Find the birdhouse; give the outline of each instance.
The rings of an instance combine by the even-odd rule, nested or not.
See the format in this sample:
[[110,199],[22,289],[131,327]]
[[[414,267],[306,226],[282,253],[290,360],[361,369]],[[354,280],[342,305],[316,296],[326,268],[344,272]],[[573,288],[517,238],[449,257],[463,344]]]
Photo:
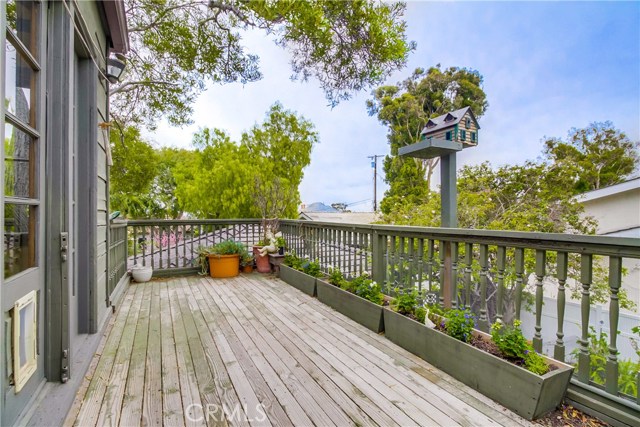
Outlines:
[[477,145],[478,141],[478,131],[480,128],[470,107],[467,107],[430,119],[427,123],[421,133],[421,140],[430,139],[439,139],[451,141],[461,142],[464,148]]
[[426,159],[438,157],[459,151],[465,148],[476,146],[478,142],[478,132],[480,127],[470,107],[465,107],[428,120],[420,135],[420,141],[416,143],[399,149],[399,155]]

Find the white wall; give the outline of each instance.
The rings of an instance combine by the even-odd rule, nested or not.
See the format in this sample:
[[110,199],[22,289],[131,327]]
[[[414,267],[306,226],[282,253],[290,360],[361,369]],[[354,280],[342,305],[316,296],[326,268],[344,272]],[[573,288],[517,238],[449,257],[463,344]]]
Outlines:
[[[556,340],[557,324],[557,300],[551,297],[544,297],[541,322],[543,342],[543,353],[553,356],[553,351]],[[565,307],[564,326],[564,339],[566,350],[566,358],[570,361],[570,354],[572,350],[579,347],[578,341],[581,337],[581,315],[580,304],[575,302],[567,302]],[[617,347],[620,352],[619,358],[638,360],[631,340],[634,336],[631,332],[631,328],[640,324],[640,315],[628,313],[620,313],[618,329],[620,333],[617,339]],[[589,325],[594,327],[598,333],[602,331],[608,334],[608,338],[612,337],[609,328],[609,312],[606,306],[598,305],[592,305],[590,309]],[[521,313],[522,331],[527,338],[532,338],[535,331],[535,314],[526,310],[524,306]]]

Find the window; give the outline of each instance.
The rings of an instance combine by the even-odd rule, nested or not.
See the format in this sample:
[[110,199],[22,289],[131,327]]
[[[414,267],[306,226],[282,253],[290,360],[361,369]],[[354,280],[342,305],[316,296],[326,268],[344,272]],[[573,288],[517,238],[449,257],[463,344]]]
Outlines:
[[7,27],[5,45],[5,58],[3,83],[5,89],[4,120],[4,210],[5,214],[4,229],[4,260],[5,264],[4,277],[8,278],[36,265],[36,233],[38,218],[39,197],[38,178],[40,164],[38,112],[41,100],[37,90],[41,76],[37,50],[39,3],[17,1],[12,0],[7,2]]
[[13,348],[12,352],[15,393],[19,392],[36,370],[37,364],[37,292],[33,291],[16,301],[13,310],[12,322],[13,326]]
[[460,133],[460,141],[465,141],[466,139],[466,132],[465,130],[461,130]]
[[476,142],[476,134],[475,132],[471,132],[471,142]]
[[471,125],[471,120],[470,118],[466,118],[465,123],[466,130],[467,129],[469,129]]
[[452,140],[452,133],[453,132],[449,131],[447,133],[446,131],[445,139],[448,140]]

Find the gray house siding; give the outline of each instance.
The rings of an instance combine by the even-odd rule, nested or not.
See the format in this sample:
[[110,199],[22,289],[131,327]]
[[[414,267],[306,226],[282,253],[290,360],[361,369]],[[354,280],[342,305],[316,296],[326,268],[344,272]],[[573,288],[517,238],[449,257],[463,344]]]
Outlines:
[[[7,255],[5,205],[15,202],[4,194],[4,182],[0,182],[3,201],[0,218],[5,227],[5,247],[0,265],[0,302],[3,323],[0,327],[0,425],[61,425],[88,367],[112,311],[107,287],[108,221],[108,175],[107,154],[108,134],[98,125],[109,121],[108,84],[104,77],[106,59],[113,44],[126,49],[126,32],[121,1],[88,1],[74,2],[42,1],[40,19],[37,25],[41,37],[37,42],[40,80],[37,116],[41,122],[36,125],[39,160],[32,160],[43,169],[37,174],[42,202],[37,206],[37,233],[36,267],[10,276],[13,285],[7,283],[3,269]],[[37,367],[20,391],[12,385],[11,368],[12,310],[14,303],[31,287],[38,290]],[[0,44],[5,45],[7,1],[0,3]],[[3,103],[0,107],[0,131],[4,136],[7,109]],[[19,293],[15,282],[27,273],[30,279]],[[68,233],[68,253],[61,251],[64,233]],[[0,82],[0,97],[5,99],[6,85],[4,77]],[[0,52],[0,69],[5,70],[6,51]],[[4,180],[6,162],[0,162],[0,180]],[[6,157],[2,146],[0,154]]]

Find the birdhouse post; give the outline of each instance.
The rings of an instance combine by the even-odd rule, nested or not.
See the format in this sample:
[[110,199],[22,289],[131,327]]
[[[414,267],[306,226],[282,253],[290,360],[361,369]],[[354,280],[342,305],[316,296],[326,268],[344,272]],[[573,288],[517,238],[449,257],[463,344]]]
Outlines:
[[[430,119],[421,133],[421,141],[401,148],[397,151],[400,156],[424,159],[429,159],[440,157],[441,185],[441,226],[448,228],[457,228],[457,197],[456,152],[477,145],[479,126],[470,108],[466,107],[435,118]],[[444,253],[444,275],[440,298],[446,308],[457,307],[457,297],[455,293],[455,279],[452,265],[453,259],[457,257],[457,246],[451,242],[445,241],[441,243],[441,249]]]

